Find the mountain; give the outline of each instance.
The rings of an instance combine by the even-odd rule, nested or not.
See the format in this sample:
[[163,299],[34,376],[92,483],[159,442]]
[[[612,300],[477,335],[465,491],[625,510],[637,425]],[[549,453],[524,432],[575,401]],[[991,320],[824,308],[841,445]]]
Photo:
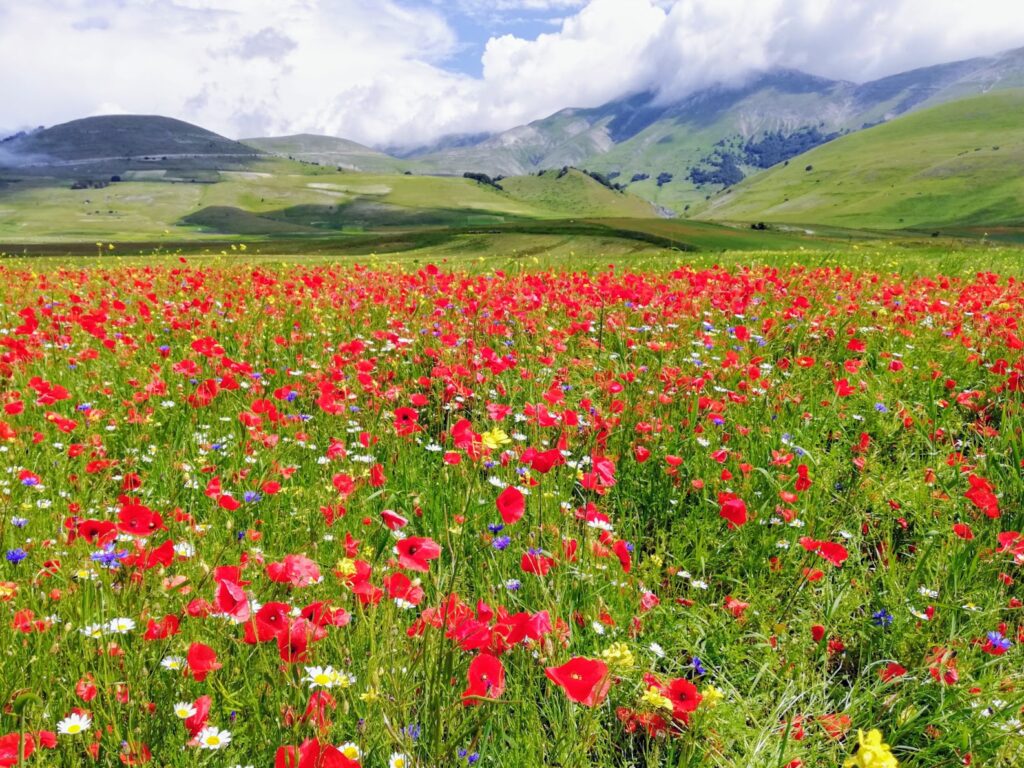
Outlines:
[[0,144],[0,167],[17,168],[19,173],[53,176],[107,175],[136,170],[205,170],[243,168],[266,157],[261,151],[186,122],[161,116],[117,115],[86,118],[16,136]]
[[795,161],[769,170],[715,196],[699,214],[699,218],[748,222],[779,222],[883,229],[965,227],[1024,223],[1024,88],[993,92],[926,109],[838,139],[803,154]]
[[299,161],[334,167],[345,170],[370,173],[400,173],[415,167],[415,163],[407,162],[355,142],[335,137],[306,134],[279,137],[243,139],[242,143],[260,151]]
[[546,168],[575,165],[602,172],[655,203],[683,212],[722,189],[815,146],[909,112],[988,91],[1024,86],[1024,48],[992,56],[927,67],[860,84],[818,77],[787,69],[760,73],[739,86],[715,86],[666,103],[653,93],[641,93],[592,109],[569,109],[467,146],[457,146],[416,157],[425,169],[438,173],[484,172],[490,174],[525,174]]

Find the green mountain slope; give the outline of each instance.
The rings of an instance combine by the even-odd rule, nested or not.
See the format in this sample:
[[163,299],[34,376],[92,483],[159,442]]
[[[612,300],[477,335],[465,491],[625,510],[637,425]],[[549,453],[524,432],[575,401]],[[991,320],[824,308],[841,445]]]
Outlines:
[[406,170],[416,170],[417,164],[413,161],[404,161],[355,142],[336,137],[306,134],[288,136],[245,139],[241,143],[267,153],[303,162],[314,163],[327,167],[366,173],[400,173]]
[[839,139],[804,154],[787,165],[778,166],[713,198],[699,214],[701,218],[728,221],[767,221],[891,229],[1024,223],[1024,88],[991,93],[928,109]]
[[469,145],[419,152],[415,156],[425,169],[445,173],[478,172],[515,175],[569,165],[595,170],[630,185],[632,191],[661,206],[686,214],[722,189],[826,141],[917,110],[995,90],[1024,87],[1024,48],[995,55],[917,69],[866,83],[836,81],[790,70],[767,71],[740,85],[710,87],[676,101],[666,101],[655,94],[642,93],[592,109],[570,109]]

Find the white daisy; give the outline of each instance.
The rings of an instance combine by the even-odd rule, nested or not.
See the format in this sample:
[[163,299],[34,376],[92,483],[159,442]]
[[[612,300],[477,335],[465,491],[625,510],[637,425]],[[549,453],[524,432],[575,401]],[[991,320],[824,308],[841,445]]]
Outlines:
[[347,758],[358,761],[362,755],[361,751],[355,743],[351,742],[345,742],[338,747],[339,751]]
[[312,667],[305,667],[306,675],[303,679],[303,682],[307,682],[311,688],[332,688],[339,685],[340,674],[331,666],[323,667],[314,666]]
[[161,660],[161,665],[164,669],[171,670],[180,670],[184,669],[185,659],[178,656],[170,656]]
[[200,731],[198,735],[198,745],[201,749],[218,750],[226,747],[230,743],[232,736],[230,732],[225,730],[221,730],[214,726],[207,726]]
[[391,754],[389,761],[389,768],[410,768],[411,763],[407,755],[396,752]]
[[193,704],[186,702],[179,702],[174,705],[175,715],[180,719],[187,719],[194,716],[197,712],[196,708]]
[[125,634],[131,631],[136,627],[136,623],[131,618],[116,618],[107,623],[107,628],[110,632],[118,634]]
[[106,626],[99,624],[92,624],[84,627],[79,630],[80,633],[85,636],[94,639],[102,638],[106,631]]
[[58,733],[65,735],[77,735],[89,729],[91,725],[91,717],[87,715],[72,714],[57,723]]

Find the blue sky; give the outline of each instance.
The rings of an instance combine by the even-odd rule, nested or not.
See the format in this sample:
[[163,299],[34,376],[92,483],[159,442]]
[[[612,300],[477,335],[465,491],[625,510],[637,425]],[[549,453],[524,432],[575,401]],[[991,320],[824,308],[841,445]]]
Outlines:
[[234,138],[310,132],[344,137],[375,146],[418,145],[448,134],[499,132],[569,107],[593,107],[639,91],[656,91],[669,100],[710,85],[736,83],[758,71],[782,65],[833,78],[862,81],[913,68],[1024,46],[1024,3],[1019,0],[713,0],[33,0],[0,2],[0,132],[109,113],[161,114],[185,119]]
[[[560,7],[524,7],[501,10],[485,10],[480,7],[491,3],[461,3],[438,0],[434,4],[444,15],[458,37],[459,47],[443,64],[447,69],[476,78],[482,77],[483,72],[482,57],[487,43],[491,38],[512,35],[525,39],[536,39],[539,35],[557,31],[566,13],[574,6],[579,7],[582,3],[565,4]],[[405,6],[416,7],[423,3],[405,2]]]

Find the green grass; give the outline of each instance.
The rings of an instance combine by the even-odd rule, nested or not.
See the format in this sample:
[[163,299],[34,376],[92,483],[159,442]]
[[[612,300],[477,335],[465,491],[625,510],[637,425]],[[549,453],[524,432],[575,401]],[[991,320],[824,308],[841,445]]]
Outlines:
[[700,212],[700,218],[741,222],[763,221],[885,229],[943,229],[1000,225],[1010,227],[1024,226],[1024,153],[1024,90],[1007,90],[943,105],[835,140],[718,195]]

